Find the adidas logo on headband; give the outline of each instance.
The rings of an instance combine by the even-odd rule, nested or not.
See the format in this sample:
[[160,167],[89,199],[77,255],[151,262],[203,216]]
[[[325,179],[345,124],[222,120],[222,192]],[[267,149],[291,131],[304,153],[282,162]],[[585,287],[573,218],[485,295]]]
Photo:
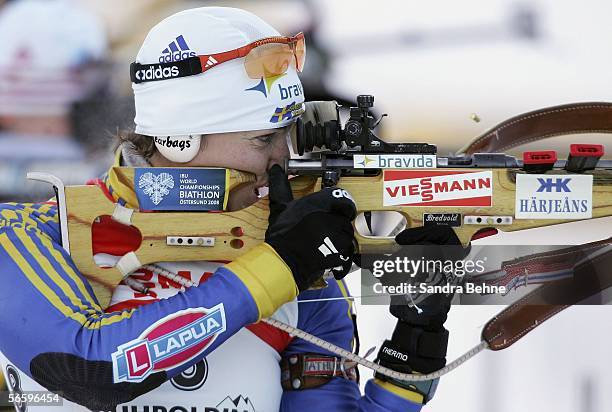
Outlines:
[[196,52],[191,51],[184,38],[183,35],[179,35],[176,39],[169,44],[167,48],[162,51],[162,55],[158,58],[160,63],[174,62],[175,61],[184,60],[191,57],[196,56]]

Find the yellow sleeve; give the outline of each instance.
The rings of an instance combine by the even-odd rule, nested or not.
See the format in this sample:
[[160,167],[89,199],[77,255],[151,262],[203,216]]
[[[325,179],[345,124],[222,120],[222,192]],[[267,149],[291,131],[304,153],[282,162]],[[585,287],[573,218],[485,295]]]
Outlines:
[[374,383],[379,386],[380,386],[386,390],[412,402],[419,403],[423,403],[424,399],[423,395],[395,385],[393,383],[380,380],[381,379],[374,379]]
[[245,254],[225,266],[237,276],[245,285],[251,294],[257,306],[259,313],[259,319],[272,315],[281,305],[294,299],[298,293],[297,285],[288,266],[270,245],[264,243],[255,247]]

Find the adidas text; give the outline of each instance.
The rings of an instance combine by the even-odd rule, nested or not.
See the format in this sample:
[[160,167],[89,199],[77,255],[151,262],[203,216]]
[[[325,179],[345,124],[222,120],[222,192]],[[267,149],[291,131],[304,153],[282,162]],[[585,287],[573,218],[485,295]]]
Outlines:
[[183,35],[180,35],[175,38],[175,40],[169,43],[167,48],[165,48],[159,58],[159,63],[166,63],[184,60],[197,55],[195,51],[191,51]]
[[139,70],[135,73],[136,80],[142,81],[164,79],[168,79],[178,77],[180,73],[178,66],[166,67],[156,66],[152,66],[147,69]]
[[179,51],[167,54],[166,54],[159,57],[159,62],[161,63],[165,63],[183,60],[196,56],[196,52],[192,51]]

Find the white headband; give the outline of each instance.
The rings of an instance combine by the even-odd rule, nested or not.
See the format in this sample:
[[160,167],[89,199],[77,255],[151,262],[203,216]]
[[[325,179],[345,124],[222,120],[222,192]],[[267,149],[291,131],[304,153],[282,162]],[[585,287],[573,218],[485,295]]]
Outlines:
[[[245,71],[243,57],[220,64],[202,74],[174,79],[133,84],[136,108],[136,133],[160,137],[159,142],[170,142],[176,140],[188,141],[190,137],[205,134],[258,130],[283,127],[293,122],[303,111],[304,93],[295,69],[290,68],[283,76],[255,79],[249,78]],[[140,64],[166,63],[198,55],[217,53],[234,49],[266,37],[281,35],[276,30],[253,14],[240,9],[216,7],[204,7],[180,12],[163,20],[150,31],[135,60]],[[183,154],[187,148],[169,148],[158,143],[161,152]],[[168,140],[168,136],[182,138]],[[189,156],[177,156],[184,159]]]

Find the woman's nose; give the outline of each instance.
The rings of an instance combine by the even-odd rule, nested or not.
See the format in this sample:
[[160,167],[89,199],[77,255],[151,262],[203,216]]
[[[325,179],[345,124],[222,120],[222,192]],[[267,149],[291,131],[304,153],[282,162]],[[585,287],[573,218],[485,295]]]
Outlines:
[[269,158],[268,165],[268,171],[274,164],[278,164],[284,167],[285,165],[285,161],[289,158],[290,154],[288,146],[285,139],[280,140],[277,144],[275,144]]

